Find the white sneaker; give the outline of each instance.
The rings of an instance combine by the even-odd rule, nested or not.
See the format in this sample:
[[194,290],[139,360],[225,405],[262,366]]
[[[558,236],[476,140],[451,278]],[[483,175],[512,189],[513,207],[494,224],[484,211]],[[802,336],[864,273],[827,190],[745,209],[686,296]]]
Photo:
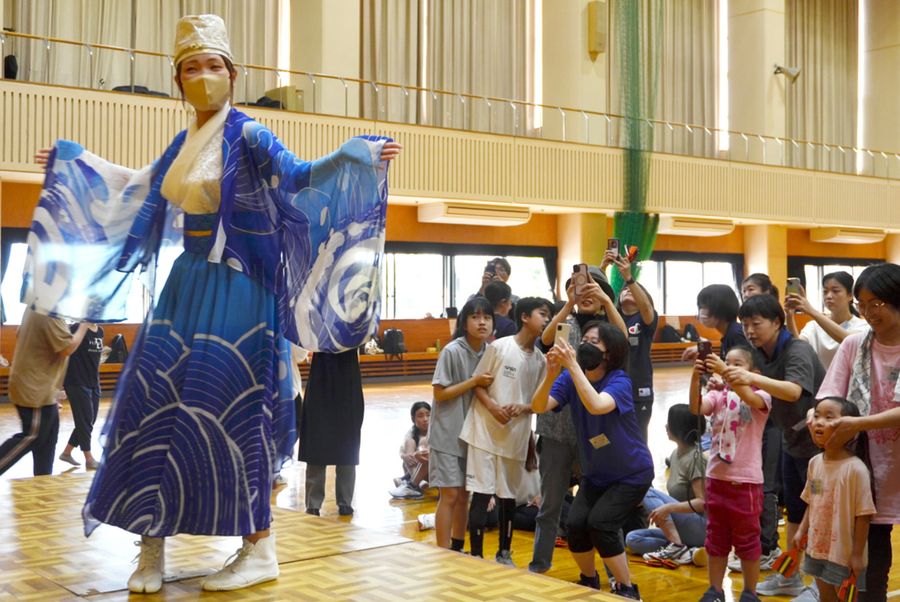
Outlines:
[[805,588],[804,584],[800,575],[798,574],[788,578],[777,572],[772,574],[758,585],[757,590],[757,594],[761,596],[773,596],[777,595],[796,596],[802,593]]
[[[777,546],[767,554],[762,554],[759,559],[760,563],[760,571],[766,571],[773,570],[772,568],[774,563],[782,553],[782,550]],[[741,560],[732,552],[731,552],[727,563],[728,569],[734,572],[742,572]]]
[[408,484],[405,483],[393,489],[389,490],[391,496],[398,499],[420,499],[424,498],[424,493]]
[[241,548],[233,555],[234,559],[221,570],[207,577],[202,584],[203,589],[207,591],[226,591],[239,589],[275,579],[280,575],[275,550],[275,536],[272,532],[268,537],[262,538],[255,544],[251,543],[245,539]]
[[434,512],[429,514],[419,514],[417,518],[418,526],[420,531],[430,530],[435,528],[435,516]]
[[767,554],[763,554],[760,558],[760,570],[763,571],[773,570],[773,566],[776,560],[781,556],[782,552],[780,547],[777,546]]
[[131,592],[140,593],[156,593],[161,589],[164,569],[164,538],[142,537],[140,542],[134,542],[141,548],[138,557],[138,567],[128,580],[128,587]]
[[684,544],[671,543],[666,546],[661,548],[654,552],[647,553],[643,555],[643,559],[647,561],[658,560],[669,560],[681,565],[690,564],[692,561],[693,551]]
[[810,586],[807,586],[797,597],[793,598],[791,602],[820,602],[820,595],[815,581],[814,579]]

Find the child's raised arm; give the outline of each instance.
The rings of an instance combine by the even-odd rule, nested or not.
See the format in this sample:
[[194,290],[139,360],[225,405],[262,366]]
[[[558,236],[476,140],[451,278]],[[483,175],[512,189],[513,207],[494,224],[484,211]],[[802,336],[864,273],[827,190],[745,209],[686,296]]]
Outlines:
[[733,384],[731,386],[733,391],[749,406],[756,409],[765,410],[766,406],[765,400],[748,385]]
[[703,411],[700,388],[700,377],[706,370],[703,361],[698,359],[694,363],[694,368],[692,372],[689,390],[689,398],[690,410],[694,415],[698,415]]

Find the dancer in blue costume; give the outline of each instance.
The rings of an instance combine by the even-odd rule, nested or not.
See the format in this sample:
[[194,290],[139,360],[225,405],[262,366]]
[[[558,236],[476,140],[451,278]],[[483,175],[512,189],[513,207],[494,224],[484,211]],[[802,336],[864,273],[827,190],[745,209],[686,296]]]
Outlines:
[[[72,142],[60,141],[35,157],[48,171],[30,234],[23,301],[45,314],[97,322],[122,321],[130,273],[143,267],[154,303],[132,348],[107,422],[104,456],[83,509],[87,535],[102,522],[142,535],[139,566],[128,582],[130,591],[151,593],[160,590],[164,571],[164,537],[179,533],[244,536],[235,560],[203,581],[204,590],[232,590],[278,577],[270,508],[271,479],[291,452],[295,427],[288,341],[314,351],[339,352],[362,345],[378,326],[378,267],[383,252],[387,194],[387,161],[399,156],[401,145],[380,137],[353,138],[330,156],[311,163],[296,159],[266,128],[229,106],[236,75],[223,21],[215,15],[185,16],[177,24],[175,52],[176,81],[197,117],[154,164],[136,172],[108,163]],[[183,242],[183,249],[156,299],[156,265],[160,250]]]

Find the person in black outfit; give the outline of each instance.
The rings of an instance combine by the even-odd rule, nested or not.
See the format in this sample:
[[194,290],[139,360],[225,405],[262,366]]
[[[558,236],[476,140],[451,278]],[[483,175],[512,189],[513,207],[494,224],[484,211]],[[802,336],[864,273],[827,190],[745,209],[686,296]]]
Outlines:
[[604,269],[609,264],[615,265],[625,283],[619,294],[617,307],[626,326],[626,334],[629,344],[629,357],[627,367],[627,372],[632,381],[632,393],[639,427],[645,442],[648,441],[648,431],[654,403],[653,372],[651,348],[658,324],[659,317],[654,307],[652,298],[645,288],[633,278],[631,263],[628,258],[613,251],[607,251],[600,269]]
[[359,455],[364,406],[358,353],[356,349],[334,354],[319,352],[313,354],[306,390],[299,418],[299,460],[307,463],[305,502],[307,514],[319,515],[325,495],[326,467],[332,464],[336,467],[335,495],[340,516],[353,515],[352,501],[355,487],[356,467],[359,463]]
[[[95,470],[98,466],[98,462],[92,455],[91,448],[92,430],[98,414],[101,391],[99,377],[99,366],[103,349],[104,331],[99,325],[91,323],[88,327],[84,337],[76,351],[71,355],[63,384],[72,411],[75,427],[64,450],[58,458],[75,466],[81,465],[71,454],[75,447],[80,447],[85,457],[85,465],[88,470]],[[77,328],[76,325],[71,327],[73,334]]]

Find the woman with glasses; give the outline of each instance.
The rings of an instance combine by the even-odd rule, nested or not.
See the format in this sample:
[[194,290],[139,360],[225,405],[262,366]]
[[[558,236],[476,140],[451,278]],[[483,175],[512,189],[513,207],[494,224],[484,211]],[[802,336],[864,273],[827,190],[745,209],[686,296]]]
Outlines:
[[865,582],[868,589],[859,596],[861,600],[885,600],[889,571],[892,563],[891,534],[893,525],[900,522],[900,442],[900,328],[900,266],[892,263],[867,267],[859,277],[853,291],[861,314],[872,329],[867,332],[850,334],[841,344],[817,395],[819,399],[835,396],[845,398],[857,404],[861,417],[841,417],[836,420],[837,427],[827,445],[841,446],[862,431],[868,432],[874,479],[877,515],[871,521],[868,538],[868,563]]

